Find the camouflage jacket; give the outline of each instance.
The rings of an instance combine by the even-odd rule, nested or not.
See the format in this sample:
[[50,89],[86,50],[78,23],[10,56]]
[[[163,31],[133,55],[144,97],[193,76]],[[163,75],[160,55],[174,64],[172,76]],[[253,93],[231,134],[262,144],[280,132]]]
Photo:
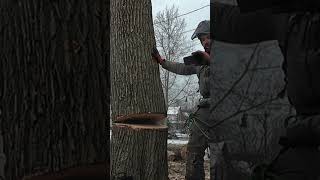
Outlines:
[[210,96],[210,92],[209,88],[210,84],[209,85],[210,66],[208,65],[197,66],[191,65],[186,65],[182,63],[171,62],[169,61],[165,61],[161,64],[163,68],[171,72],[181,75],[188,75],[197,74],[199,81],[198,80],[199,85],[199,89],[200,93],[203,97],[204,98],[209,98]]

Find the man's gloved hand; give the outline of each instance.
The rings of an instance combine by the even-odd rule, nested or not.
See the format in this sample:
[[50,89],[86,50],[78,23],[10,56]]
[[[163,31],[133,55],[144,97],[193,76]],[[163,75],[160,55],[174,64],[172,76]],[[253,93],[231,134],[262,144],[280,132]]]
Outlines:
[[154,47],[152,53],[151,54],[153,58],[157,63],[161,64],[166,60],[162,58],[159,53],[156,47]]
[[203,51],[195,51],[197,52],[193,52],[192,55],[195,56],[200,56],[204,61],[209,63],[210,61],[210,56],[207,52]]

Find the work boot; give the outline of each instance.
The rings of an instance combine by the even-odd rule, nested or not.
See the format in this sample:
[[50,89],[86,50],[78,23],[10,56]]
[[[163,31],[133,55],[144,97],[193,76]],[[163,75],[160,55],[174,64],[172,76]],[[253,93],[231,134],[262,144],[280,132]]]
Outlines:
[[186,173],[186,180],[204,180],[205,176],[204,165],[204,159],[205,151],[208,146],[207,141],[208,143],[208,140],[206,136],[205,136],[203,132],[207,132],[208,127],[204,124],[201,122],[206,122],[208,121],[209,113],[209,108],[199,108],[197,112],[196,113],[197,120],[190,125],[190,132],[189,141],[187,145],[187,152]]

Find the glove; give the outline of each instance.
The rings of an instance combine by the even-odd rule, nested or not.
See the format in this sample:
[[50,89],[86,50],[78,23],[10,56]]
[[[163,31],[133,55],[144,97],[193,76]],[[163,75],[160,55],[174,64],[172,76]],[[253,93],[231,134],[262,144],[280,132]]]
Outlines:
[[154,47],[153,50],[152,54],[151,52],[152,57],[157,63],[161,64],[166,60],[162,58],[159,53],[156,47]]
[[193,52],[192,55],[195,56],[200,56],[204,61],[209,63],[210,61],[210,56],[207,52],[201,51],[195,51],[197,52]]

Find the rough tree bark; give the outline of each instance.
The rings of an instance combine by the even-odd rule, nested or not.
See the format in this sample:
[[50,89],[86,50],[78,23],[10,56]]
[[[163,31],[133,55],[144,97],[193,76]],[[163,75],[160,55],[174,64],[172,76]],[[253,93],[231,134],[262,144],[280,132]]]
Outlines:
[[155,45],[154,33],[152,20],[151,1],[149,0],[143,0],[138,2],[134,1],[116,0],[118,1],[111,1],[111,67],[111,76],[112,86],[111,90],[112,96],[112,115],[125,115],[135,113],[147,112],[162,113],[166,112],[165,107],[163,92],[161,88],[161,82],[159,76],[159,69],[158,64],[152,61],[151,55],[152,49]]
[[[157,124],[154,122],[164,119],[166,112],[165,103],[161,85],[158,64],[152,60],[151,53],[155,43],[154,33],[152,21],[152,15],[151,0],[132,1],[120,0],[115,1],[111,1],[111,85],[111,100],[112,120],[126,121],[119,124],[115,123],[112,128],[111,151],[111,175],[115,178],[122,176],[132,177],[136,180],[149,179],[151,180],[156,179],[162,180],[168,178],[167,159],[167,127],[162,125]],[[130,123],[126,120],[130,119]]]
[[109,0],[67,0],[63,1],[47,0],[36,1],[32,0],[25,1],[21,0],[0,0],[0,103],[0,128],[4,141],[4,152],[6,156],[5,175],[8,180],[15,180],[31,174],[40,174],[57,171],[70,167],[83,166],[97,162],[105,163],[109,155],[107,150],[109,141],[108,135],[109,101],[109,80],[108,76],[109,38],[108,30],[109,26]]
[[167,155],[167,126],[147,125],[140,125],[118,124],[113,124],[112,153],[112,174],[115,178],[123,175],[123,174],[129,177],[133,177],[134,180],[143,180],[147,179],[154,180],[167,180],[168,176]]

